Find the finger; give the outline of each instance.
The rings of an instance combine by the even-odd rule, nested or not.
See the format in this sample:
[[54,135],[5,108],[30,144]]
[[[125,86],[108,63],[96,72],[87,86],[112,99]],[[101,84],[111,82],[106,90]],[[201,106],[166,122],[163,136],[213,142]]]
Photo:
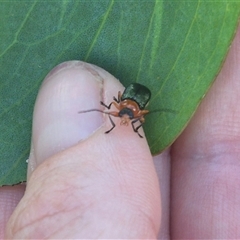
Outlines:
[[239,156],[240,148],[240,107],[239,103],[240,99],[240,50],[239,46],[240,38],[240,29],[239,29],[222,70],[212,88],[207,95],[188,127],[173,147],[171,206],[172,205],[171,223],[172,237],[178,239],[238,239],[240,236],[240,230],[239,226],[240,218],[240,176],[239,178],[240,166]]
[[90,65],[85,64],[75,61],[77,62],[65,62],[56,67],[48,74],[41,87],[35,104],[33,120],[33,129],[32,142],[28,168],[28,176],[42,162],[47,158],[85,139],[100,127],[103,123],[103,116],[95,112],[82,116],[77,113],[81,110],[99,108],[99,103],[103,94],[103,77],[105,77],[106,72],[102,71],[102,76]]
[[170,174],[171,170],[170,166],[171,160],[169,152],[169,148],[159,155],[154,157],[154,163],[156,170],[159,182],[160,189],[161,205],[161,215],[160,220],[161,224],[158,236],[157,240],[158,239],[163,239],[165,240],[170,239],[169,227],[170,213]]
[[18,185],[16,186],[8,186],[0,187],[0,233],[0,239],[4,239],[4,235],[6,227],[7,222],[9,219],[9,218],[13,212],[23,195],[25,189],[25,185]]
[[155,238],[159,228],[160,206],[158,183],[151,155],[145,139],[140,138],[130,127],[119,126],[119,119],[114,119],[116,128],[108,134],[103,133],[111,127],[108,117],[98,112],[78,115],[78,111],[93,108],[99,108],[100,99],[108,104],[122,87],[112,76],[103,70],[92,65],[80,62],[71,62],[59,67],[44,81],[37,99],[34,115],[32,146],[30,175],[25,195],[10,219],[7,230],[7,238],[43,239],[74,238]]

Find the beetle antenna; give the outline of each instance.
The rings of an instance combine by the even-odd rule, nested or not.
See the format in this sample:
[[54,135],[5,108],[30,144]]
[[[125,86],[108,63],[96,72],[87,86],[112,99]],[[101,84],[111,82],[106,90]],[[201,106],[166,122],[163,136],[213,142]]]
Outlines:
[[104,111],[99,109],[91,109],[89,110],[79,111],[78,113],[82,114],[80,113],[86,113],[95,111],[110,115],[115,116],[113,115],[109,112]]
[[80,113],[85,113],[94,111],[103,112],[105,111],[98,109],[91,109],[89,110],[85,110],[77,112]]
[[159,109],[155,110],[150,110],[148,114],[154,113],[157,112],[164,112],[175,113],[179,113],[177,111],[170,109]]

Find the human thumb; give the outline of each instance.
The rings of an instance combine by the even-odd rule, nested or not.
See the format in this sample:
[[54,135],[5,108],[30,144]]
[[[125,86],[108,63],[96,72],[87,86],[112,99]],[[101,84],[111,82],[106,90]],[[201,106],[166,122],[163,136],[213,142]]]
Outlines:
[[77,61],[73,61],[60,64],[50,72],[44,81],[39,92],[35,106],[33,120],[32,146],[29,161],[28,181],[25,194],[8,222],[6,233],[6,239],[90,239],[109,238],[128,239],[133,238],[138,239],[155,239],[159,230],[161,213],[160,204],[160,196],[158,182],[151,155],[145,138],[141,138],[132,130],[131,126],[120,126],[118,117],[113,119],[117,126],[108,134],[104,134],[112,125],[107,116],[100,112],[91,112],[79,114],[79,111],[91,109],[101,109],[100,101],[110,103],[119,90],[123,90],[121,84],[111,75],[102,69],[90,64]]

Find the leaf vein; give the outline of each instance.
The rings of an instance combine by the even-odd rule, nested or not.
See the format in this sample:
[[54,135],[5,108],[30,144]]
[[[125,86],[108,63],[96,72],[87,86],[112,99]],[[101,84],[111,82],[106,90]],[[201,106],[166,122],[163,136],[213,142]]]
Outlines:
[[89,59],[90,54],[92,51],[92,50],[96,43],[99,36],[102,31],[103,28],[106,23],[108,17],[114,4],[114,0],[112,0],[104,16],[99,28],[98,29],[94,38],[91,45],[90,46],[88,51],[84,59],[84,61],[87,61],[88,57]]

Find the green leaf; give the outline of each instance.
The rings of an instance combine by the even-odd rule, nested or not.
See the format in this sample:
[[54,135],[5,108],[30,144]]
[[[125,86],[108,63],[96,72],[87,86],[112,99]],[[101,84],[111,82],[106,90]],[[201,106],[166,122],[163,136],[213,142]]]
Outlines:
[[125,86],[132,82],[139,82],[150,88],[152,92],[152,97],[148,109],[152,110],[165,108],[175,110],[176,113],[163,112],[149,114],[146,118],[145,131],[152,153],[156,154],[171,144],[180,133],[193,114],[220,69],[234,35],[239,17],[240,2],[226,1],[133,1],[108,0],[97,1],[93,0],[83,1],[6,1],[0,0],[0,64],[1,68],[0,93],[1,98],[0,109],[0,157],[1,161],[0,170],[0,185],[7,184],[14,184],[25,180],[31,133],[31,122],[34,103],[40,84],[48,72],[56,65],[64,61],[78,59],[95,64],[105,69],[122,81]]

